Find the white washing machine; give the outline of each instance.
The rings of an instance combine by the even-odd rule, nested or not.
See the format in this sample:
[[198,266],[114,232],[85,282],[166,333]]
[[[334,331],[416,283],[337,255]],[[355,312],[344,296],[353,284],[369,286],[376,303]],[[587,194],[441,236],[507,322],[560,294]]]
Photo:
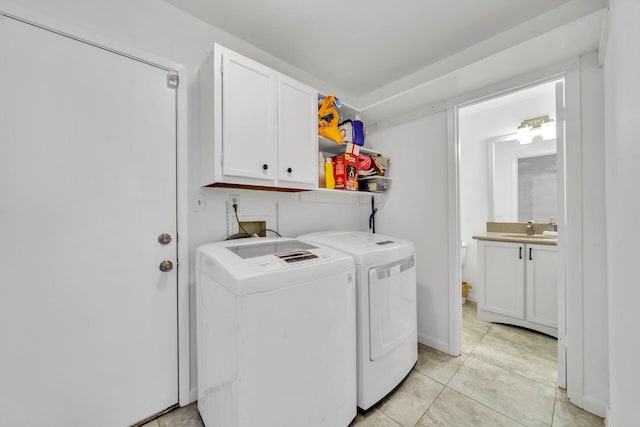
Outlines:
[[196,292],[198,408],[206,427],[316,427],[346,427],[356,415],[355,273],[353,258],[335,250],[284,238],[253,238],[212,243],[199,247],[196,253]]
[[417,315],[415,249],[412,242],[388,236],[363,232],[339,231],[330,231],[307,234],[297,238],[301,241],[336,248],[353,256],[356,263],[357,291],[357,332],[358,406],[363,409],[367,409],[384,397],[408,374],[417,361]]

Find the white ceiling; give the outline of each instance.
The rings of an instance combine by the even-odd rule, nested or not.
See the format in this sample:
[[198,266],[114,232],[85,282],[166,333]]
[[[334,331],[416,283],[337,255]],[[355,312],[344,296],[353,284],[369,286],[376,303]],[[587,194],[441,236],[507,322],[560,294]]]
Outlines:
[[[514,47],[546,36],[548,40],[558,40],[558,53],[547,55],[537,41],[533,46],[541,60],[557,60],[566,56],[584,53],[597,46],[599,28],[592,28],[598,20],[592,16],[606,5],[606,0],[408,0],[391,1],[371,0],[325,0],[313,2],[306,0],[164,0],[176,7],[256,47],[330,85],[362,109],[368,109],[376,119],[384,115],[375,111],[380,103],[406,102],[397,96],[413,91],[416,97],[427,99],[425,84],[450,75],[455,70],[467,69],[470,64],[478,64],[491,55],[499,55]],[[523,64],[514,64],[514,73],[522,72]],[[556,30],[562,32],[560,39],[548,36]],[[497,70],[503,77],[509,72]],[[573,24],[572,30],[562,30]],[[591,32],[585,36],[587,25]],[[476,84],[487,85],[488,80]],[[587,23],[583,18],[591,16]],[[434,92],[433,97],[442,96]]]
[[[464,107],[460,109],[461,116],[474,115],[488,111],[495,110],[513,104],[523,104],[528,102],[533,99],[542,98],[555,100],[556,81],[552,81],[522,89],[489,99],[478,102]],[[555,119],[555,114],[549,110],[548,114]]]

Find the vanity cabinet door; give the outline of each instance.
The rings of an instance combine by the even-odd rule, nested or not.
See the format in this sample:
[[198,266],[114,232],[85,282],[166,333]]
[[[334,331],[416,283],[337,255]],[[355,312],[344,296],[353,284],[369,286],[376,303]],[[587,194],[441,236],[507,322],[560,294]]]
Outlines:
[[479,268],[482,286],[479,295],[479,309],[524,320],[525,316],[524,304],[525,284],[525,258],[524,244],[519,244],[490,241],[479,241]]
[[557,316],[558,312],[557,301],[557,246],[546,245],[526,244],[526,257],[527,293],[526,316],[528,321],[534,322],[555,328],[557,328]]

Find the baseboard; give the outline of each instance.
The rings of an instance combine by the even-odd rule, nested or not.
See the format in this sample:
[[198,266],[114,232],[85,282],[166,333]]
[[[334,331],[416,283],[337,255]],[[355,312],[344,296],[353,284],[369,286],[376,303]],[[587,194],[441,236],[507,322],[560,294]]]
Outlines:
[[606,410],[605,421],[605,427],[614,427],[614,424],[612,420],[613,417],[611,407],[607,406]]
[[592,413],[601,417],[605,417],[607,412],[607,404],[598,399],[594,398],[590,396],[583,396],[582,402],[584,410],[588,412]]
[[442,340],[437,340],[433,338],[422,334],[418,334],[418,342],[425,345],[440,351],[450,354],[448,342],[440,341]]

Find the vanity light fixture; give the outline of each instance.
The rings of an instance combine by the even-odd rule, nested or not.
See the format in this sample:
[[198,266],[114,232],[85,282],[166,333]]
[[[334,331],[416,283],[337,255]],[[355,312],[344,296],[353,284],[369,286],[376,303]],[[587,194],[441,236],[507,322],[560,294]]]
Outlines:
[[521,144],[530,144],[536,136],[541,136],[543,140],[547,140],[555,138],[556,132],[555,124],[554,120],[547,115],[525,120],[521,122],[517,129],[517,138]]

